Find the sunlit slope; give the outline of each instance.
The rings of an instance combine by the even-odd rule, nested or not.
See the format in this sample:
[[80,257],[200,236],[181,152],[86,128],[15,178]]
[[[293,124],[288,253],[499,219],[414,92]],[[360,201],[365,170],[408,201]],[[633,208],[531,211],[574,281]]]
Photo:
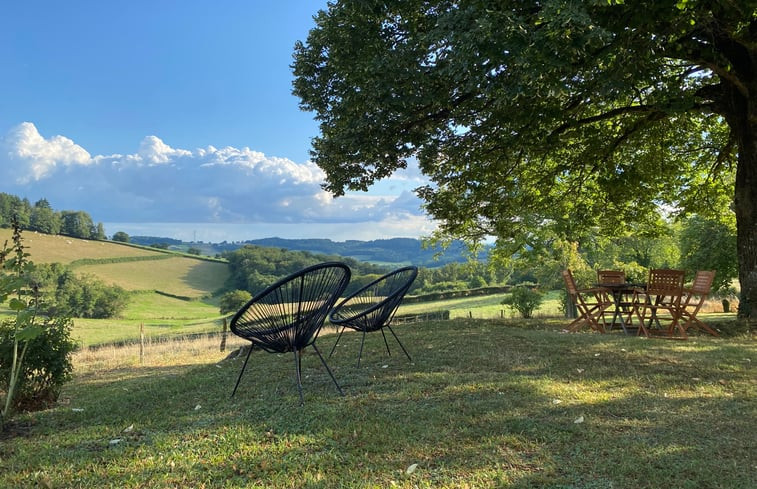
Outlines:
[[[103,259],[127,257],[153,256],[162,255],[157,252],[123,245],[111,242],[83,240],[64,236],[43,234],[31,231],[22,231],[23,244],[35,263],[60,263],[67,264],[73,261],[84,259]],[[11,229],[0,229],[0,243],[7,242],[11,244],[12,233]]]
[[118,285],[127,290],[155,290],[179,296],[193,298],[202,296],[211,293],[221,287],[228,276],[228,265],[221,263],[205,261],[179,256],[162,259],[78,266],[75,271],[94,275],[110,284]]
[[[151,290],[187,298],[199,298],[208,295],[222,287],[229,274],[228,266],[224,263],[207,261],[199,259],[133,247],[115,242],[93,241],[26,231],[22,233],[23,243],[32,260],[36,263],[60,263],[73,265],[76,272],[90,274],[109,284],[118,285],[129,291],[142,290]],[[11,229],[0,229],[0,242],[11,241]],[[77,264],[84,260],[86,264]]]

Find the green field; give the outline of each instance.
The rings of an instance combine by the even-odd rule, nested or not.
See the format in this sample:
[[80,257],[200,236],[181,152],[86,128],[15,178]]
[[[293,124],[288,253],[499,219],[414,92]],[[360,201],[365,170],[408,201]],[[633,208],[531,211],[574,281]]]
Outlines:
[[216,304],[197,300],[187,301],[148,292],[132,294],[132,300],[120,318],[103,320],[74,318],[73,337],[84,346],[137,340],[142,330],[147,337],[154,337],[196,333],[221,331],[223,322]]

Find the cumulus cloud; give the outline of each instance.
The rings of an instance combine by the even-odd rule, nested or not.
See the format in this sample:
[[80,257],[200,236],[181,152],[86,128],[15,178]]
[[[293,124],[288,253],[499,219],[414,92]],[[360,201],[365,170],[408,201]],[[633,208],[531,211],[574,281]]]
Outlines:
[[297,163],[286,158],[274,157],[246,148],[208,146],[192,150],[173,147],[155,135],[144,137],[135,153],[91,156],[85,149],[64,136],[42,137],[33,123],[25,122],[8,132],[1,142],[6,156],[0,154],[1,174],[8,181],[16,182],[8,192],[29,198],[47,198],[55,208],[87,210],[97,222],[220,222],[281,224],[286,223],[371,223],[375,229],[392,229],[401,235],[417,235],[419,229],[428,227],[428,221],[420,209],[420,200],[408,189],[422,180],[415,167],[403,172],[393,184],[378,186],[375,192],[351,193],[336,199],[321,189],[325,174],[312,162]]
[[8,156],[15,165],[5,165],[7,170],[12,170],[18,183],[27,183],[33,180],[37,181],[50,175],[60,166],[66,167],[76,165],[84,166],[92,164],[93,160],[88,152],[68,138],[58,135],[46,140],[41,136],[34,124],[28,122],[24,122],[12,129],[4,139],[4,143],[9,149]]

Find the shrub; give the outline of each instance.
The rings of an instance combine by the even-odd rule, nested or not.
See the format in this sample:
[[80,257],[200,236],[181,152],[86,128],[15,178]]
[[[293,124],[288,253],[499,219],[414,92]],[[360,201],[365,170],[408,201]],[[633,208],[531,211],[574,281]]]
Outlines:
[[50,317],[42,314],[41,295],[38,284],[34,279],[35,267],[24,251],[19,222],[14,218],[12,222],[13,230],[13,247],[4,246],[0,253],[0,303],[6,303],[11,313],[0,322],[0,394],[4,394],[0,412],[0,428],[4,428],[6,421],[19,406],[28,409],[43,407],[56,400],[63,384],[69,378],[72,368],[69,355],[76,347],[70,338],[71,320],[64,316]]
[[226,314],[238,311],[243,306],[252,298],[252,295],[248,292],[244,290],[233,290],[222,295],[219,302],[220,304],[220,314]]
[[[70,380],[73,367],[69,356],[78,347],[70,336],[72,321],[68,318],[42,318],[38,324],[43,327],[41,334],[28,342],[26,354],[20,370],[12,404],[14,410],[37,410],[49,407],[57,400],[64,383]],[[14,320],[6,320],[0,324],[0,378],[5,386],[9,377],[13,351]]]
[[505,298],[502,303],[519,312],[523,318],[531,318],[534,310],[536,310],[543,301],[543,294],[536,289],[526,285],[517,285],[511,289],[510,295]]

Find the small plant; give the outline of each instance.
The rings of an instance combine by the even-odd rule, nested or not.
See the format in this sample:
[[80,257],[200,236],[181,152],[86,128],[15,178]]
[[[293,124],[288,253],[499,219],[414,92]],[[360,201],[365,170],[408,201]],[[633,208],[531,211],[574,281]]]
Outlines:
[[56,400],[61,387],[70,376],[72,368],[70,354],[76,346],[70,339],[71,320],[65,317],[51,318],[40,314],[40,289],[30,278],[33,274],[34,266],[24,251],[19,224],[14,218],[12,222],[13,232],[11,248],[6,242],[0,254],[0,303],[7,303],[12,315],[0,324],[0,391],[4,396],[0,409],[0,429],[2,429],[16,407],[23,405],[29,409]]
[[535,288],[525,285],[518,285],[512,288],[510,295],[503,300],[502,304],[507,305],[520,313],[523,318],[531,318],[534,312],[541,304],[544,298],[542,293]]

